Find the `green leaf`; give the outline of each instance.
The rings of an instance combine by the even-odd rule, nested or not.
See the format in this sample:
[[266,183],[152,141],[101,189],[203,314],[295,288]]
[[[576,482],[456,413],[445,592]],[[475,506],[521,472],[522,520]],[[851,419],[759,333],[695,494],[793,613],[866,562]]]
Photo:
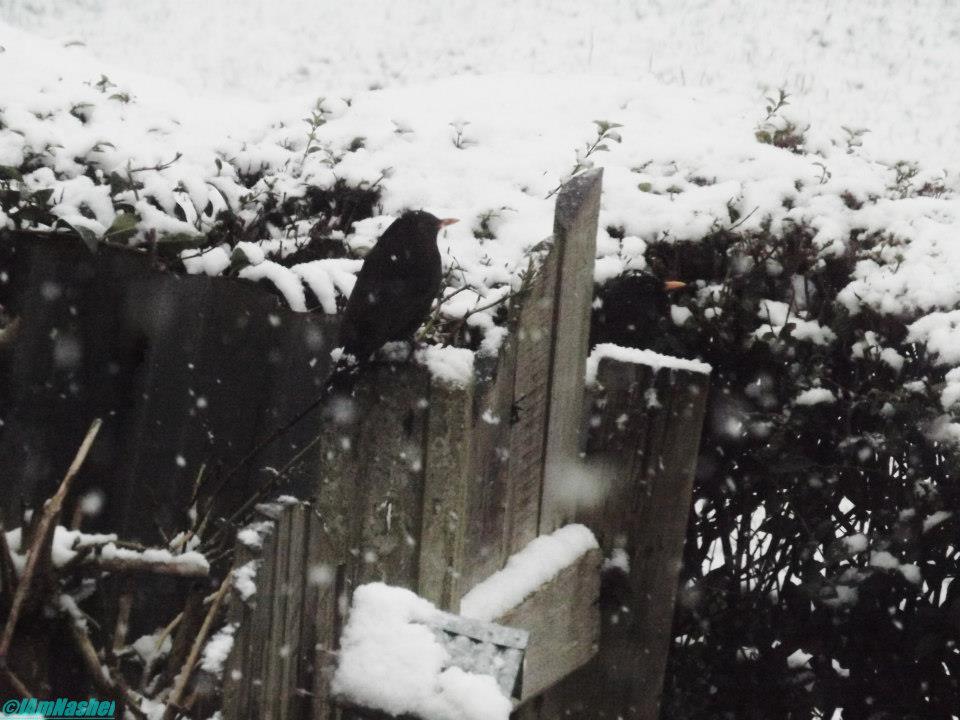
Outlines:
[[22,173],[17,168],[10,166],[4,166],[0,165],[0,179],[23,181]]
[[239,248],[234,248],[231,255],[229,269],[230,273],[236,273],[242,268],[250,265],[250,260],[244,251]]
[[652,189],[652,183],[648,182],[642,182],[638,184],[638,189],[643,192],[650,192]]
[[105,238],[121,240],[126,240],[136,233],[139,217],[135,214],[123,212],[116,215],[115,219],[105,234]]
[[52,197],[54,190],[53,188],[43,188],[32,193],[29,198],[30,202],[35,205],[48,206],[51,197]]
[[61,218],[57,221],[57,225],[62,225],[75,233],[88,249],[92,253],[96,253],[99,245],[99,239],[96,233],[88,227],[81,225],[75,225]]

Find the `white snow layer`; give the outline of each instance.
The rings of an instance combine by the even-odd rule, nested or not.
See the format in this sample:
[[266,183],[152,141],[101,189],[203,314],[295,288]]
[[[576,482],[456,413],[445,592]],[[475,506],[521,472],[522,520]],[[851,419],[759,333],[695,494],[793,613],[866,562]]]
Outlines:
[[[54,532],[51,548],[51,559],[55,567],[60,567],[73,560],[79,550],[85,547],[96,547],[115,542],[118,537],[114,534],[91,534],[69,529],[59,525],[54,528]],[[22,572],[26,564],[28,548],[22,546],[22,528],[16,528],[6,532],[6,541],[11,553],[14,567],[18,573]]]
[[822,388],[811,388],[800,392],[794,400],[795,405],[813,405],[836,402],[836,397],[830,389]]
[[583,525],[573,524],[561,528],[549,535],[540,536],[509,558],[504,568],[475,586],[460,600],[460,615],[491,622],[519,604],[527,597],[588,551],[599,546],[592,532]]
[[472,382],[474,373],[474,353],[468,349],[446,346],[435,346],[431,345],[417,350],[417,359],[428,368],[433,378],[446,385],[462,388],[467,386]]
[[597,383],[597,374],[601,360],[605,358],[609,358],[620,362],[646,365],[657,371],[665,368],[705,374],[709,374],[712,369],[709,364],[701,361],[679,358],[660,354],[650,350],[623,347],[610,343],[602,343],[593,348],[586,364],[586,381],[589,386]]
[[235,635],[238,628],[238,623],[229,623],[218,631],[214,636],[210,638],[204,647],[200,663],[202,669],[214,675],[218,678],[222,678],[224,665],[234,645]]
[[503,695],[493,676],[466,672],[456,667],[445,667],[449,661],[447,652],[424,623],[438,612],[433,605],[408,590],[379,583],[359,586],[354,593],[349,618],[342,634],[339,661],[332,682],[333,692],[353,703],[395,715],[410,714],[426,720],[507,720],[512,709],[512,702]]

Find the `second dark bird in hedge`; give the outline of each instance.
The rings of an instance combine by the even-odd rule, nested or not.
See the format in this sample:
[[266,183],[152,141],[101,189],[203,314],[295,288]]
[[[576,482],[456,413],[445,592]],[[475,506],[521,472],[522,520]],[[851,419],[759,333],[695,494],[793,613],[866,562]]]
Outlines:
[[609,280],[598,288],[591,324],[590,347],[603,343],[611,343],[625,347],[662,350],[659,342],[664,336],[664,324],[670,320],[669,292],[684,287],[684,283],[672,280],[664,281],[648,273],[636,271]]

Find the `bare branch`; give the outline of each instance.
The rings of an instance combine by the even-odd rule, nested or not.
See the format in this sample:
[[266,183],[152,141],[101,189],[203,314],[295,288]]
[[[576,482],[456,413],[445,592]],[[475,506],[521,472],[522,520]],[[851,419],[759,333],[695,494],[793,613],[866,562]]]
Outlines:
[[16,590],[8,617],[0,637],[0,668],[6,668],[6,658],[11,644],[18,619],[30,595],[37,571],[42,561],[49,558],[54,531],[65,499],[76,475],[79,471],[101,427],[102,421],[98,418],[93,421],[56,493],[46,502],[41,510],[42,515],[37,525],[37,531],[32,539],[24,571]]

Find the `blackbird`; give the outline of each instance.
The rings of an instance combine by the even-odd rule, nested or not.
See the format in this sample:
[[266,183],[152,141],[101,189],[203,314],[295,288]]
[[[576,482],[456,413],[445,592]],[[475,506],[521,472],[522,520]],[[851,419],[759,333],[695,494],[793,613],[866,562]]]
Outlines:
[[365,259],[344,312],[340,330],[339,345],[343,346],[345,356],[352,356],[356,364],[363,365],[387,342],[411,339],[428,315],[433,301],[438,295],[442,279],[441,255],[437,246],[437,236],[440,229],[454,223],[456,219],[440,219],[424,211],[406,212],[388,227]]
[[611,343],[626,347],[646,349],[657,349],[670,314],[670,304],[668,292],[685,287],[684,283],[677,281],[663,281],[648,273],[635,271],[612,279],[600,286],[592,316],[590,347],[603,343]]
[[437,240],[439,229],[459,221],[451,218],[440,219],[424,211],[406,212],[388,227],[365,258],[343,315],[338,344],[343,347],[344,352],[318,396],[295,416],[258,443],[228,472],[220,479],[214,494],[269,446],[309,414],[335,396],[350,394],[357,379],[374,354],[387,342],[397,340],[410,340],[429,313],[433,300],[438,296],[442,279],[442,265]]

